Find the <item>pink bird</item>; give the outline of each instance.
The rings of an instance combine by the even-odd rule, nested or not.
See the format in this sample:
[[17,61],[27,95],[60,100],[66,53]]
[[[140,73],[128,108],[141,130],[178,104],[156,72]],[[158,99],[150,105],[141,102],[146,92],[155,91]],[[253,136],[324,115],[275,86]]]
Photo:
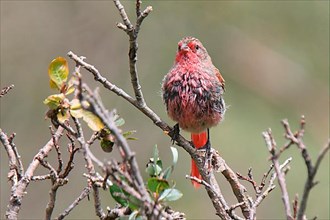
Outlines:
[[[178,44],[178,49],[173,67],[165,77],[163,81],[162,88],[163,99],[165,103],[169,117],[178,123],[175,127],[179,134],[179,127],[191,133],[191,139],[195,148],[206,148],[209,153],[210,145],[209,128],[217,125],[223,119],[226,109],[223,97],[225,81],[218,69],[214,66],[210,57],[206,49],[198,39],[191,37],[184,37]],[[191,176],[202,179],[194,160],[191,161]],[[201,185],[197,182],[191,181],[196,189]]]

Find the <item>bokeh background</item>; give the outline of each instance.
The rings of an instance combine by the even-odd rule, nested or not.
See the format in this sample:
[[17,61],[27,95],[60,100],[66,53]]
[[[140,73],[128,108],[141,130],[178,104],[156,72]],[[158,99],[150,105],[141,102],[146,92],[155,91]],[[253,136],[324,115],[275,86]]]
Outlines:
[[[218,148],[226,161],[235,171],[245,174],[250,166],[257,181],[269,167],[268,154],[261,133],[271,126],[279,147],[285,143],[280,119],[288,118],[293,129],[297,128],[300,117],[303,113],[307,119],[305,141],[313,160],[327,141],[329,133],[329,1],[145,1],[143,6],[152,5],[154,10],[144,23],[140,32],[138,62],[139,74],[145,98],[149,106],[167,122],[173,124],[167,117],[160,95],[161,80],[173,64],[178,41],[184,36],[191,35],[201,40],[226,80],[225,100],[230,107],[223,123],[211,131],[213,147]],[[112,1],[1,1],[1,87],[14,84],[15,88],[1,100],[1,128],[8,133],[17,132],[15,141],[26,167],[37,152],[49,139],[49,121],[43,118],[47,108],[42,102],[51,92],[48,83],[47,67],[53,58],[66,55],[69,50],[84,56],[110,80],[132,94],[127,63],[128,46],[126,33],[116,28],[116,22],[121,21]],[[171,164],[170,139],[146,117],[119,97],[101,88],[101,95],[108,109],[116,108],[126,122],[123,130],[136,129],[138,141],[131,142],[131,147],[135,150],[142,173],[146,163],[151,156],[153,147],[157,144],[165,164]],[[190,157],[179,147],[179,162],[172,177],[178,187],[184,194],[183,199],[169,204],[176,210],[184,212],[189,219],[216,219],[214,210],[204,190],[195,190],[184,176],[189,173]],[[308,205],[307,214],[309,218],[329,219],[329,153],[322,164],[316,177],[320,182],[312,191]],[[41,219],[44,215],[44,209],[48,201],[49,182],[37,182],[29,185],[20,214],[20,219]],[[87,183],[82,174],[85,170],[82,155],[78,154],[75,161],[75,168],[69,177],[69,184],[60,188],[53,218],[63,211],[80,193]],[[293,148],[283,154],[282,161],[292,155],[291,169],[286,178],[291,201],[297,192],[301,196],[306,175],[305,165],[297,149]],[[284,219],[284,211],[278,186],[258,208],[258,219]],[[8,162],[6,152],[1,148],[1,218],[4,217],[10,190],[7,180]],[[68,219],[95,219],[93,202],[85,199],[70,215]],[[236,202],[227,183],[220,173],[218,178],[224,194],[230,203]],[[102,160],[110,158],[113,154],[104,154],[96,144],[91,150]],[[103,207],[115,205],[107,191],[102,191]],[[134,1],[124,1],[127,12],[134,22]],[[93,87],[99,86],[85,70],[82,77]],[[48,159],[57,167],[53,151]],[[36,174],[43,174],[48,171],[39,167]],[[75,64],[69,60],[71,71]],[[63,142],[62,152],[67,151]],[[252,193],[251,185],[245,184]]]

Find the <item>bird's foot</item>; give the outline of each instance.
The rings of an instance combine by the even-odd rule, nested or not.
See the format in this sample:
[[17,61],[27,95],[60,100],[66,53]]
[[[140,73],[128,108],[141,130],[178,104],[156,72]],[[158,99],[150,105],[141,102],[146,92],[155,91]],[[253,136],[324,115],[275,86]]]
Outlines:
[[207,169],[207,171],[209,171],[211,167],[211,145],[209,137],[208,138],[207,143],[205,145],[205,151],[206,149],[205,156],[204,167],[208,168]]
[[171,138],[172,144],[174,144],[178,137],[179,137],[180,133],[179,123],[178,125],[178,123],[174,125],[173,128],[169,133],[169,134]]

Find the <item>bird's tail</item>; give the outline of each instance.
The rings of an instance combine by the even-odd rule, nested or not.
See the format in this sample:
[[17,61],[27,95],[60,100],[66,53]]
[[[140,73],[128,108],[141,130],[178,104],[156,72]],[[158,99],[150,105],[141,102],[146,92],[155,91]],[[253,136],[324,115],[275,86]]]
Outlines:
[[[192,143],[193,143],[195,148],[202,148],[207,142],[207,132],[205,131],[202,132],[197,134],[195,133],[191,133],[191,137]],[[200,174],[197,166],[194,160],[192,158],[191,165],[191,173],[190,175],[199,179],[202,179],[201,174]],[[200,186],[200,184],[193,180],[192,179],[192,183],[195,188],[199,188]]]

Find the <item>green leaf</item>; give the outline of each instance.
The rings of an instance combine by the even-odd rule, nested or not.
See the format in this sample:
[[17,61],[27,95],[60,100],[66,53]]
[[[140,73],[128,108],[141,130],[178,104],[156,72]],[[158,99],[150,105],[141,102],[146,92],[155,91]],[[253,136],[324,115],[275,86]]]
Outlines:
[[136,209],[135,211],[132,212],[129,216],[128,220],[135,220],[139,213]]
[[70,112],[73,117],[78,118],[82,118],[83,116],[83,110],[81,106],[80,101],[77,99],[73,99],[72,101],[71,99],[70,106]]
[[100,144],[103,151],[108,153],[112,152],[114,144],[115,143],[111,141],[106,139],[102,138]]
[[95,115],[92,112],[82,109],[81,105],[78,99],[73,99],[70,103],[70,112],[73,117],[78,118],[82,118],[88,125],[93,131],[99,131],[103,129],[105,127],[101,120]]
[[76,110],[81,109],[81,105],[79,99],[72,99],[70,102],[70,110]]
[[86,110],[82,110],[82,118],[93,131],[99,131],[103,129],[105,127],[101,120],[95,115],[93,113]]
[[171,166],[166,168],[163,173],[163,177],[164,179],[168,179],[172,173],[176,164],[178,160],[178,152],[176,148],[175,147],[171,147],[172,157],[173,157],[172,164]]
[[141,201],[139,200],[135,197],[131,195],[126,192],[124,193],[129,197],[128,201],[129,203],[128,205],[131,210],[137,210],[139,209],[141,205]]
[[151,163],[150,161],[147,165],[146,171],[149,175],[150,176],[152,177],[157,176],[161,173],[162,169],[162,168],[153,162],[153,158],[151,158]]
[[159,201],[175,201],[181,198],[183,195],[179,190],[172,188],[170,189],[165,189],[161,194],[159,198]]
[[159,159],[159,153],[157,145],[154,146],[153,155],[153,162],[156,163]]
[[163,169],[163,165],[161,160],[159,158],[156,163],[156,166],[160,167],[161,171]]
[[63,84],[64,83],[68,80],[67,79],[69,72],[68,64],[65,58],[61,57],[58,57],[52,61],[49,66],[48,70],[48,74],[52,82],[50,83],[51,87],[54,87],[53,83],[54,84],[58,87],[56,88],[61,88]]
[[139,216],[139,211],[136,210],[134,211],[129,215],[128,220],[143,220],[143,218],[140,214]]
[[65,98],[64,94],[53,94],[55,95],[51,95],[46,98],[43,103],[47,105],[50,109],[57,109],[60,105],[64,99]]
[[50,80],[49,82],[50,88],[60,90],[60,89],[57,85],[53,80]]
[[74,86],[74,82],[75,78],[73,77],[68,81],[67,88],[65,94],[66,95],[68,95],[74,92],[75,88]]
[[119,127],[125,124],[125,120],[122,118],[117,118],[119,119],[115,120],[115,124],[118,128]]
[[150,159],[147,165],[146,171],[149,175],[153,177],[154,176],[160,176],[158,175],[162,172],[163,166],[162,167],[162,162],[159,158],[159,152],[156,144],[153,151],[153,158],[150,158]]
[[172,165],[175,166],[178,160],[178,152],[177,148],[173,147],[170,147],[172,154],[173,158]]
[[125,194],[123,190],[118,186],[115,184],[114,184],[109,187],[109,189],[110,193],[114,200],[123,206],[128,206],[128,201],[125,199],[124,198]]
[[138,140],[138,138],[132,137],[128,137],[131,135],[137,132],[135,131],[137,130],[130,130],[132,131],[127,131],[123,133],[123,136],[128,140]]
[[151,177],[153,178],[149,178],[147,184],[148,189],[152,192],[159,194],[166,189],[168,189],[170,187],[168,182],[166,180],[157,178],[158,177]]

